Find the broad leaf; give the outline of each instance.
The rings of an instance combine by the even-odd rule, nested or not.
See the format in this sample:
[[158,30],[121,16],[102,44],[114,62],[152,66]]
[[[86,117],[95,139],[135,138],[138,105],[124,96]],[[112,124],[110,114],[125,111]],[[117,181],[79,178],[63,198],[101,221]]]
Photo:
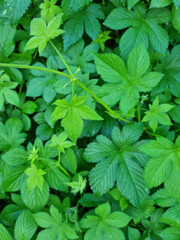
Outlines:
[[88,106],[82,104],[88,99],[85,97],[76,97],[72,98],[71,103],[63,99],[64,100],[57,100],[54,104],[58,106],[56,108],[52,115],[51,120],[57,120],[63,118],[62,121],[62,125],[67,133],[70,139],[75,143],[76,143],[77,139],[81,134],[83,129],[83,120],[81,119],[94,120],[102,120],[102,119],[92,108]]
[[21,239],[28,240],[32,239],[33,236],[36,231],[37,227],[37,225],[30,211],[28,210],[23,212],[19,215],[19,216],[16,222],[15,227],[15,238],[16,240]]
[[126,198],[130,200],[133,205],[139,205],[143,204],[146,198],[145,184],[143,177],[143,170],[140,166],[144,164],[140,161],[137,162],[137,159],[148,159],[139,151],[139,146],[144,143],[139,142],[139,144],[135,143],[142,134],[142,124],[132,124],[124,127],[121,132],[116,126],[113,130],[112,135],[112,141],[104,136],[98,136],[95,143],[90,143],[86,149],[84,154],[85,158],[88,162],[100,162],[90,171],[89,176],[90,183],[92,190],[96,193],[104,194],[105,193],[112,188],[117,179],[117,186],[120,191]]
[[130,217],[124,213],[120,212],[115,212],[111,213],[111,209],[109,203],[104,203],[106,204],[99,205],[95,210],[95,215],[88,215],[80,221],[80,226],[83,228],[89,229],[85,234],[84,239],[87,240],[93,239],[98,240],[102,237],[102,231],[106,237],[106,239],[112,239],[116,240],[120,239],[125,240],[124,234],[123,233],[119,228],[125,227],[131,219],[131,217]]

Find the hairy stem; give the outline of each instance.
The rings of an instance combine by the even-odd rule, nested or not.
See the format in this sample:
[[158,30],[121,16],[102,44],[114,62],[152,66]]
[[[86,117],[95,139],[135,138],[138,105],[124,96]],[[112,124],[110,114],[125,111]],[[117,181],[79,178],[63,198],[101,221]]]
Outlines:
[[60,75],[71,79],[71,76],[68,74],[62,73],[62,72],[51,69],[45,68],[34,66],[24,65],[16,64],[0,63],[0,67],[18,68],[25,69],[39,70],[41,71],[48,72]]

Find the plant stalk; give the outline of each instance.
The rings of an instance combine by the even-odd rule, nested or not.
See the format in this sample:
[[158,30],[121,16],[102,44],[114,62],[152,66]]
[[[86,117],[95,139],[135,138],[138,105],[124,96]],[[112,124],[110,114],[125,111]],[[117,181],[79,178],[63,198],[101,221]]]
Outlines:
[[71,79],[71,76],[69,74],[63,73],[59,71],[47,68],[45,68],[34,66],[25,65],[15,64],[4,63],[0,63],[0,67],[18,68],[25,69],[39,70],[41,71],[48,72],[60,75]]

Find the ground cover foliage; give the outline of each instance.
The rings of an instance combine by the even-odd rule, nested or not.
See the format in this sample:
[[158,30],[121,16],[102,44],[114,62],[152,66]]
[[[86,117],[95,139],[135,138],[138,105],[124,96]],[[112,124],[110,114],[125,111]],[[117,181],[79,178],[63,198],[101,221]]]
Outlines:
[[66,240],[70,239],[101,240],[180,240],[180,76],[180,0],[96,0],[1,0],[0,5],[0,165],[1,169],[0,180],[0,240]]

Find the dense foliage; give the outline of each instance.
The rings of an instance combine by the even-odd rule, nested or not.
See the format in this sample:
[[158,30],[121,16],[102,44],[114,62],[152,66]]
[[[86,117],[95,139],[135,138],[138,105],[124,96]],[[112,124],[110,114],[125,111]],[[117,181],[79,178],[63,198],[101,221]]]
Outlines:
[[0,240],[66,240],[70,239],[99,240],[180,240],[180,68],[180,0],[45,0],[0,0],[0,165],[1,169],[0,180]]

